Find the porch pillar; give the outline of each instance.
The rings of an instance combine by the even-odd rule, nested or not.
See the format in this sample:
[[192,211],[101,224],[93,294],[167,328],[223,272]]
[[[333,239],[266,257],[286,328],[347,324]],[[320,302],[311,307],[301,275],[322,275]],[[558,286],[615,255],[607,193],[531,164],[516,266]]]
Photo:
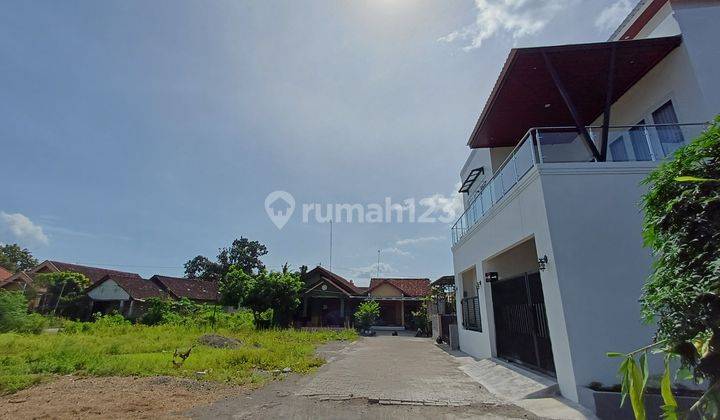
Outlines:
[[129,319],[132,315],[134,304],[134,300],[130,300],[130,304],[128,310],[127,316]]
[[342,298],[340,300],[340,313],[341,317],[345,318],[345,300],[346,299]]
[[404,300],[405,299],[401,300],[401,324],[404,328],[405,326],[405,319],[404,304]]

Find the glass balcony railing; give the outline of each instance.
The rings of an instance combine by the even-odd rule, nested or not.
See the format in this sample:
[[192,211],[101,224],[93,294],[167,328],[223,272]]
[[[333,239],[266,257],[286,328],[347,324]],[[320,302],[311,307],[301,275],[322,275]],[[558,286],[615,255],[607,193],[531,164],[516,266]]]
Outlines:
[[[508,193],[534,165],[553,163],[598,162],[587,142],[575,127],[531,128],[490,179],[483,184],[474,194],[464,212],[451,228],[452,244],[456,243]],[[649,161],[657,161],[672,155],[678,148],[695,138],[707,127],[708,123],[692,123],[690,124],[676,124],[617,126],[609,127],[605,158],[606,162]],[[586,127],[589,137],[598,151],[602,151],[602,127]]]

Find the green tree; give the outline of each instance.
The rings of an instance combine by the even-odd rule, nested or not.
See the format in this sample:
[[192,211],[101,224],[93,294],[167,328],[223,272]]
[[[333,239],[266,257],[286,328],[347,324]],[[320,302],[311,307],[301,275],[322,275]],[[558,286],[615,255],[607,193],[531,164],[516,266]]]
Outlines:
[[55,272],[51,273],[42,273],[35,276],[34,283],[37,287],[45,288],[46,309],[56,314],[74,317],[80,317],[84,315],[84,307],[87,305],[81,305],[80,302],[86,299],[85,289],[90,286],[90,282],[88,278],[79,273],[71,272]]
[[217,256],[217,260],[221,267],[224,273],[227,273],[232,266],[250,274],[258,273],[265,269],[265,266],[260,259],[268,253],[267,249],[264,245],[257,241],[251,241],[246,238],[242,237],[239,239],[234,240],[229,248],[222,248]]
[[246,299],[247,305],[258,316],[272,309],[272,322],[274,326],[286,327],[289,325],[293,315],[301,302],[300,295],[303,284],[298,273],[285,272],[272,272],[262,271],[255,277],[255,281],[250,289]]
[[219,288],[221,295],[221,304],[228,306],[240,306],[244,304],[249,294],[255,286],[256,281],[254,277],[239,269],[233,267],[221,281],[220,280]]
[[193,279],[200,279],[210,281],[217,281],[223,278],[223,274],[220,265],[201,255],[198,255],[185,263],[185,277]]
[[242,237],[233,241],[230,247],[222,248],[219,250],[215,263],[206,257],[199,255],[188,261],[185,265],[185,271],[186,277],[212,281],[219,281],[224,278],[229,271],[233,268],[239,269],[249,274],[256,274],[265,269],[265,265],[261,262],[261,258],[268,253],[267,249],[264,245],[257,241],[251,241],[246,238]]
[[374,300],[370,300],[361,303],[358,307],[354,315],[357,328],[362,331],[367,330],[376,322],[380,315],[380,307],[378,302]]
[[[688,369],[696,380],[708,382],[708,391],[693,408],[706,418],[719,418],[720,409],[720,181],[720,119],[716,119],[714,124],[692,143],[677,150],[672,160],[663,163],[643,181],[650,187],[643,199],[644,220],[643,229],[645,243],[652,249],[656,260],[652,273],[644,287],[641,303],[644,320],[658,324],[655,344],[628,354],[610,353],[611,357],[621,357],[625,359],[620,369],[624,395],[629,395],[637,419],[645,418],[643,397],[648,375],[647,352],[654,348],[666,353],[666,372],[662,379],[662,394],[665,401],[664,411],[667,418],[676,419],[681,415],[670,390],[669,358],[679,357],[684,368]],[[637,355],[641,356],[639,362],[634,361]]]
[[0,245],[0,266],[14,273],[27,270],[39,264],[36,258],[34,258],[29,250],[25,248],[21,248],[18,244],[7,244],[5,245]]

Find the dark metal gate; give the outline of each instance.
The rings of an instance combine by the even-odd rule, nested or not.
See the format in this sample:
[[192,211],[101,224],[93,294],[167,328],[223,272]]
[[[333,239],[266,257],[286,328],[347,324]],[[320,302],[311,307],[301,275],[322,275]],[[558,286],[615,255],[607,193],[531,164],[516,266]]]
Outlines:
[[498,357],[534,368],[548,374],[555,375],[555,370],[545,308],[543,293],[539,273],[533,273],[509,279],[505,279],[492,283],[492,293],[497,352]]

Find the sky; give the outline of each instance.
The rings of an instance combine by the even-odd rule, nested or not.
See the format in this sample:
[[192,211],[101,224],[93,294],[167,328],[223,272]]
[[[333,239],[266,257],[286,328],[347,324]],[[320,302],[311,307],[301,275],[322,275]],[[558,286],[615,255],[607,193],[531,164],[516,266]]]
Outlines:
[[[184,262],[197,255],[213,256],[239,236],[264,243],[270,252],[263,259],[268,268],[322,265],[362,285],[374,276],[435,278],[452,273],[449,216],[458,209],[459,172],[470,150],[465,145],[511,47],[605,41],[635,3],[628,0],[329,0],[201,1],[82,0],[74,2],[7,0],[0,3],[0,149],[3,182],[0,197],[0,243],[19,243],[37,257],[135,272],[148,277],[153,274],[182,275]],[[334,217],[331,256],[330,223],[311,214],[303,222],[303,205],[317,203],[325,213],[326,205],[359,204],[365,211],[363,222]],[[296,210],[280,230],[266,213],[266,197],[274,191],[292,194]],[[384,206],[387,198],[404,207],[404,222],[368,223],[370,206]],[[415,200],[417,214],[432,210],[432,223],[411,223],[408,200]]]

